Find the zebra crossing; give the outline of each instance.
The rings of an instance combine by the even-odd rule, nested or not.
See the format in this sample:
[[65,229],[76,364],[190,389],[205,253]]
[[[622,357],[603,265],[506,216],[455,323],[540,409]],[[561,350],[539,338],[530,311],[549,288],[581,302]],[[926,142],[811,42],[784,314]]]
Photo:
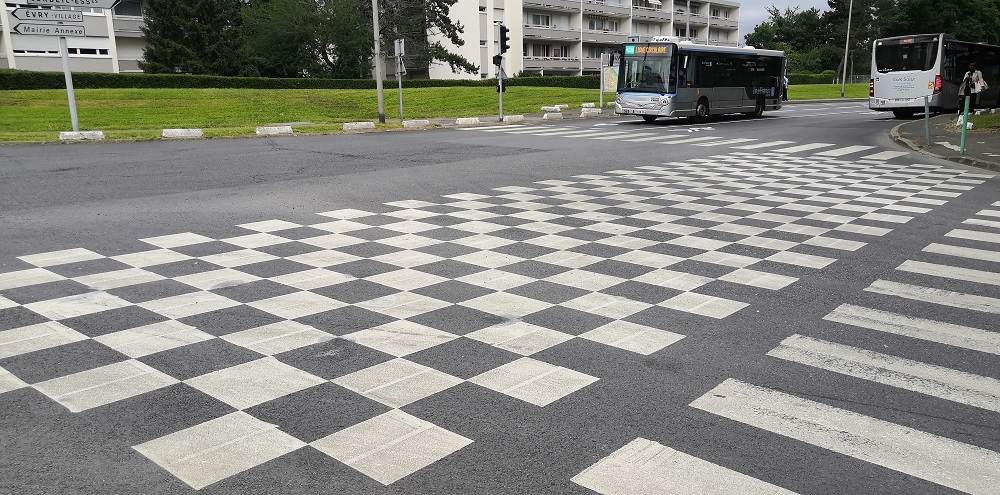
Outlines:
[[466,128],[460,130],[472,132],[497,133],[546,137],[573,138],[601,141],[619,141],[631,143],[656,143],[670,145],[688,144],[701,147],[725,147],[731,149],[745,151],[751,150],[768,152],[785,155],[813,152],[813,156],[829,158],[838,158],[853,157],[859,160],[869,160],[883,162],[907,156],[910,152],[902,151],[876,150],[876,147],[864,145],[842,146],[829,143],[798,143],[794,141],[780,140],[761,142],[755,138],[734,138],[712,135],[692,135],[696,129],[700,132],[700,128],[691,128],[685,133],[668,134],[652,132],[643,132],[610,130],[605,127],[557,127],[521,125]]
[[[995,362],[1000,353],[1000,326],[992,316],[1000,313],[1000,226],[1000,202],[996,202],[961,223],[969,228],[955,228],[944,234],[944,240],[927,244],[914,259],[907,259],[863,289],[865,293],[882,296],[862,304],[842,303],[822,318],[847,332],[875,337],[884,334],[918,340],[926,344],[984,353]],[[688,404],[692,408],[782,437],[802,442],[945,487],[971,494],[1000,494],[1000,452],[912,427],[876,418],[790,393],[729,377]],[[850,377],[984,411],[1000,412],[1000,382],[997,378],[795,333],[765,354],[771,358],[801,365],[808,369]],[[706,461],[648,439],[637,438],[578,474],[573,481],[600,493],[732,493],[731,486],[747,487],[741,493],[793,493],[783,488]],[[974,327],[961,317],[968,312],[984,315]],[[946,308],[956,321],[940,321],[938,309]],[[910,275],[918,276],[917,282],[902,282]],[[896,304],[901,298],[909,304]]]

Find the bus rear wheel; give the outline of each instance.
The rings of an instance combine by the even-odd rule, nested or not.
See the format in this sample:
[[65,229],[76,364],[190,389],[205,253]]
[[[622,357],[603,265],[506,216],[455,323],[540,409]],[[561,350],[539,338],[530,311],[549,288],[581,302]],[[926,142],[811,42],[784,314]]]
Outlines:
[[895,118],[900,119],[911,119],[915,115],[916,111],[912,109],[898,109],[892,111]]
[[651,123],[655,121],[657,118],[657,116],[651,115],[642,115],[642,119],[647,123]]
[[758,118],[762,116],[764,112],[765,106],[765,101],[763,97],[758,97],[757,101],[756,99],[755,110],[752,112],[745,112],[744,115],[754,118]]
[[698,101],[693,118],[695,123],[704,123],[707,119],[710,112],[709,103],[707,99],[703,97]]

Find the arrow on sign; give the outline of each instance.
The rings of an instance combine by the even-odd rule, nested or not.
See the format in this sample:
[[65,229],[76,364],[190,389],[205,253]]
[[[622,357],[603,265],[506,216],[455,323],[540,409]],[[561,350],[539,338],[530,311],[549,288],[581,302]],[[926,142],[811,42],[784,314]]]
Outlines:
[[86,36],[85,31],[83,26],[71,26],[55,24],[31,24],[21,23],[14,26],[13,32],[23,35],[37,35],[60,36]]
[[17,3],[23,3],[31,5],[48,5],[55,6],[78,7],[84,7],[110,9],[116,4],[117,4],[119,0],[24,0]]
[[14,18],[19,20],[42,21],[84,22],[83,14],[81,11],[65,10],[42,9],[15,8],[11,13]]

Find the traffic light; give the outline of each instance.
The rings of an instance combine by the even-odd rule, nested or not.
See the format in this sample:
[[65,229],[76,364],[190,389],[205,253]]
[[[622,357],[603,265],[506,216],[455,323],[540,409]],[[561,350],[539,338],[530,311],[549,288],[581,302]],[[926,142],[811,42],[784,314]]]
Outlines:
[[510,42],[509,33],[510,29],[501,23],[499,26],[500,31],[500,35],[499,39],[500,43],[500,54],[504,54],[508,50],[510,49],[509,40]]
[[498,66],[502,65],[502,56],[500,55],[495,55],[493,58],[493,65]]

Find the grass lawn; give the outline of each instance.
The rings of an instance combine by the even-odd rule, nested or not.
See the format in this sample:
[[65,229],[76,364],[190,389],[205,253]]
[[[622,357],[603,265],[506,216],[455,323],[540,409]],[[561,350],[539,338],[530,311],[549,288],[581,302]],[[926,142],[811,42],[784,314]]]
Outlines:
[[[75,91],[80,130],[103,130],[108,139],[157,139],[164,128],[203,128],[207,137],[244,136],[253,135],[255,127],[279,124],[293,124],[296,132],[337,132],[343,122],[377,121],[377,93],[372,90],[263,90],[241,89],[80,89]],[[41,141],[58,140],[58,132],[71,129],[66,90],[0,90],[0,141]],[[493,87],[407,88],[404,81],[403,105],[404,119],[424,119],[498,115],[497,93]],[[561,104],[569,105],[569,111],[578,110],[584,102],[599,103],[599,90],[510,86],[504,94],[504,111],[506,115],[540,113],[540,107]],[[789,90],[790,100],[840,98],[840,85],[792,85]],[[388,129],[400,126],[397,88],[385,87],[385,114],[390,123],[378,127]],[[867,84],[854,84],[847,87],[847,97],[867,97]],[[614,101],[614,93],[605,93],[605,103]]]

